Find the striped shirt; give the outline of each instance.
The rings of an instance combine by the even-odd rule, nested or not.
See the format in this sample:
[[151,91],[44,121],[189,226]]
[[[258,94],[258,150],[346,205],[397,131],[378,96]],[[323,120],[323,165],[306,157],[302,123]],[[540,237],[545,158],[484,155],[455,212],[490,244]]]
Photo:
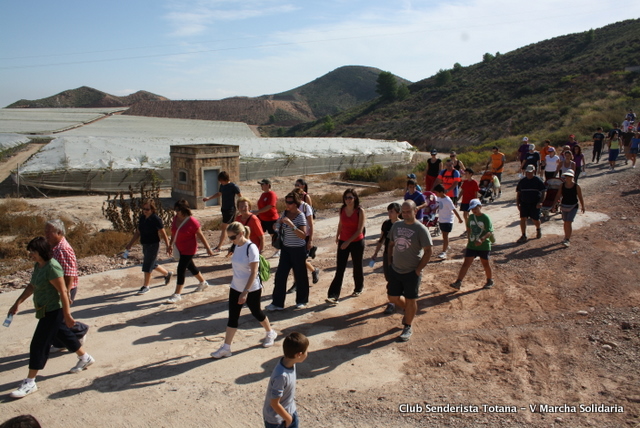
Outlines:
[[53,249],[53,257],[61,266],[63,270],[63,275],[66,277],[72,277],[71,289],[76,288],[78,284],[78,280],[77,261],[75,253],[73,249],[64,236],[62,239]]
[[[306,245],[306,241],[303,237],[302,239],[297,236],[292,228],[286,225],[282,225],[283,235],[283,242],[284,246],[289,247],[301,247]],[[296,228],[300,228],[302,226],[307,226],[307,222],[305,216],[302,212],[299,212],[296,217],[292,221]],[[283,214],[283,218],[284,216],[287,214]]]

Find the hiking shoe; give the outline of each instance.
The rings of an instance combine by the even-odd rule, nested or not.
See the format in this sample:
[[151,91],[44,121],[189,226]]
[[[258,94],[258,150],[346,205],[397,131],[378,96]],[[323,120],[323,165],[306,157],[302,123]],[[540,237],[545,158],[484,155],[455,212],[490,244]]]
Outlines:
[[445,252],[441,252],[438,256],[438,258],[443,260],[447,258],[447,253]]
[[338,303],[338,299],[333,297],[327,297],[329,298],[325,299],[325,302],[333,306],[336,306]]
[[267,332],[265,338],[264,338],[262,346],[266,348],[269,347],[273,346],[274,342],[277,337],[277,333],[276,331],[272,329],[271,331]]
[[565,247],[569,247],[570,245],[570,240],[566,239],[562,241],[562,243]]
[[521,244],[526,242],[527,241],[527,237],[526,235],[522,235],[517,241],[518,244]]
[[219,359],[232,356],[232,353],[230,349],[226,349],[224,345],[222,345],[218,350],[210,354],[212,358],[217,359]]
[[89,357],[85,360],[84,360],[80,357],[78,357],[78,362],[74,367],[70,369],[69,373],[79,373],[84,370],[86,369],[95,362],[95,360],[91,355],[87,354],[85,354]]
[[391,314],[395,313],[395,304],[391,303],[388,303],[386,306],[385,311],[384,309],[383,314]]
[[164,284],[165,286],[169,284],[171,280],[171,279],[174,274],[173,272],[169,271],[167,275],[164,278]]
[[137,293],[137,295],[142,295],[147,293],[151,290],[150,289],[148,286],[144,286],[140,288],[140,289]]
[[273,303],[268,305],[265,308],[265,310],[270,311],[283,311],[284,309],[283,307],[279,307],[275,305]]
[[37,386],[35,382],[30,382],[26,379],[24,379],[17,389],[10,394],[10,398],[22,398],[38,390]]
[[165,302],[165,303],[170,304],[174,304],[182,300],[182,298],[180,294],[174,294],[168,298]]
[[199,284],[195,291],[197,292],[201,292],[206,290],[209,286],[208,282],[206,281],[204,281],[200,283]]
[[299,303],[295,305],[294,309],[298,309],[297,310],[306,308],[307,306],[307,304],[305,303]]
[[357,297],[361,295],[362,294],[362,290],[358,291],[354,291],[351,296],[353,297]]
[[317,284],[319,281],[319,276],[320,270],[321,269],[317,268],[312,272],[312,282],[313,284]]
[[316,257],[316,254],[317,248],[318,247],[314,246],[309,250],[309,257],[313,259],[317,258]]
[[462,281],[460,280],[456,280],[455,282],[450,284],[450,287],[456,289],[456,290],[460,290],[462,283]]
[[56,347],[52,345],[50,349],[50,353],[57,353],[65,350],[68,348],[62,347]]
[[287,290],[287,292],[285,293],[289,294],[293,294],[295,291],[296,293],[297,287],[295,283]]
[[487,279],[487,280],[483,288],[486,289],[491,289],[494,285],[494,283],[493,279]]
[[412,327],[410,326],[405,326],[401,334],[398,338],[398,341],[401,342],[407,342],[410,338],[412,334]]
[[536,239],[540,239],[542,237],[542,233],[540,228],[537,228],[536,231]]

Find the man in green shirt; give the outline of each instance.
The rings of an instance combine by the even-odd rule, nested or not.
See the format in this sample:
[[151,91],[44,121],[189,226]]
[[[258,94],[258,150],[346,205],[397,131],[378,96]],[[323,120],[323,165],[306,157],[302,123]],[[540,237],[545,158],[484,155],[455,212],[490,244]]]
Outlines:
[[462,282],[475,258],[479,257],[485,272],[487,280],[483,288],[488,289],[493,288],[492,270],[489,261],[489,256],[493,239],[493,229],[491,221],[489,217],[481,212],[481,204],[479,199],[472,199],[469,204],[469,208],[471,213],[467,221],[467,229],[471,231],[468,236],[468,243],[466,248],[464,261],[456,281],[449,286],[459,291],[462,285]]

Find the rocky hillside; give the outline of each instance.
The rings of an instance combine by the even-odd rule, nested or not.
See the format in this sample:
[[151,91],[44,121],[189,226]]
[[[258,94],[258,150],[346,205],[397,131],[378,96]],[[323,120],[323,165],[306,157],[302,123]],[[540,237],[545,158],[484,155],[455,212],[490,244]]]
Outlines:
[[123,107],[130,106],[138,102],[145,100],[166,101],[167,98],[145,91],[139,91],[124,97],[116,96],[85,86],[75,89],[67,90],[53,96],[36,100],[28,100],[22,99],[6,107],[9,108],[80,108],[103,107]]

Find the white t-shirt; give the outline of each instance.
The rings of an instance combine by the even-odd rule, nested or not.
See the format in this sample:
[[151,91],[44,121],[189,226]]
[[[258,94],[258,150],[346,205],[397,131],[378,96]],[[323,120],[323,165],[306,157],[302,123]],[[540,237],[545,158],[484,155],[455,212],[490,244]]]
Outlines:
[[560,158],[556,155],[553,156],[547,155],[545,161],[546,162],[545,167],[545,171],[548,172],[554,172],[557,170],[557,166],[560,161]]
[[439,223],[454,223],[454,216],[453,211],[455,207],[451,198],[445,195],[443,198],[437,197],[438,205],[439,205],[438,212],[438,219]]
[[[255,262],[259,263],[259,254],[258,247],[247,240],[242,246],[236,246],[233,254],[231,260],[233,275],[232,281],[230,286],[235,290],[241,292],[245,290],[246,285],[251,273],[250,263]],[[261,283],[257,274],[253,284],[249,290],[249,292],[255,291],[261,288]],[[246,247],[251,244],[248,249]]]
[[[306,202],[302,202],[298,209],[302,212],[307,220],[307,223],[308,223],[309,223],[309,218],[313,216],[313,210],[311,206],[307,203]],[[309,236],[311,229],[309,226],[309,224],[307,224],[306,232],[306,236]]]

